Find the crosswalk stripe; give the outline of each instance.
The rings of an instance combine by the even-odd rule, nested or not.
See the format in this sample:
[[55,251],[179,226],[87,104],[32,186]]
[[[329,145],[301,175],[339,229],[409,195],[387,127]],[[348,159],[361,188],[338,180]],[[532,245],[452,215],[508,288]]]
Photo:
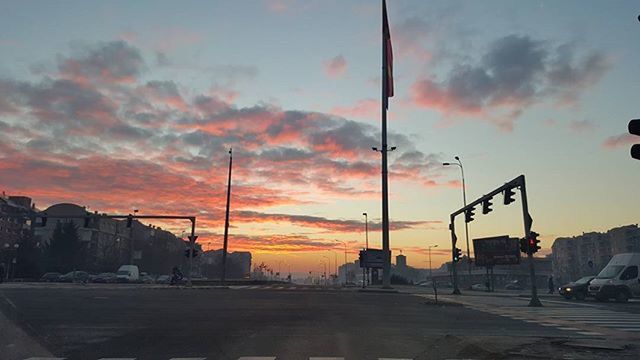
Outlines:
[[631,328],[627,327],[616,327],[612,329],[624,331],[636,332],[639,332],[640,330],[640,328],[636,327]]

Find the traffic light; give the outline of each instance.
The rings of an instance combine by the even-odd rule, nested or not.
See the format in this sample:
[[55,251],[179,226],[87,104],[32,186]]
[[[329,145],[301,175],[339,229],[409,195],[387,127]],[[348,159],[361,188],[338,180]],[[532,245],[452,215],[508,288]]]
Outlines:
[[[193,249],[193,253],[192,257],[194,258],[198,256],[198,252],[197,249]],[[185,257],[189,258],[189,255],[190,249],[186,249],[185,252]]]
[[536,238],[540,235],[537,233],[532,231],[530,232],[529,243],[529,248],[532,254],[536,252],[542,248],[539,245],[540,241]]
[[465,222],[469,223],[470,222],[474,220],[475,213],[475,209],[473,207],[466,210],[465,211]]
[[487,200],[483,201],[483,207],[482,212],[483,214],[487,214],[492,211],[491,207],[493,204],[491,201],[491,199],[485,199]]
[[132,224],[133,217],[130,214],[127,218],[127,222],[126,226],[127,228],[131,228]]
[[453,262],[458,262],[460,259],[462,254],[461,249],[457,248],[454,248],[453,255]]
[[514,199],[515,193],[512,188],[507,188],[509,189],[505,189],[504,194],[504,205],[508,205],[516,200]]
[[[633,135],[637,135],[640,136],[640,119],[634,119],[629,122],[628,127],[629,133]],[[635,144],[631,146],[630,154],[631,152],[631,157],[635,159],[640,160],[640,144]]]
[[523,253],[528,253],[528,242],[526,238],[521,238],[520,240],[519,238],[520,251]]

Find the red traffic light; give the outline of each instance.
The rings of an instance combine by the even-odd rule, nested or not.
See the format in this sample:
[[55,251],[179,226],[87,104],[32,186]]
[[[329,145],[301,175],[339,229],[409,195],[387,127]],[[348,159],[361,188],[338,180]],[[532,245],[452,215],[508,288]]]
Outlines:
[[[629,122],[628,127],[629,133],[633,135],[637,135],[640,136],[640,119],[634,119]],[[631,147],[630,151],[631,157],[635,159],[640,160],[640,144],[636,144]]]

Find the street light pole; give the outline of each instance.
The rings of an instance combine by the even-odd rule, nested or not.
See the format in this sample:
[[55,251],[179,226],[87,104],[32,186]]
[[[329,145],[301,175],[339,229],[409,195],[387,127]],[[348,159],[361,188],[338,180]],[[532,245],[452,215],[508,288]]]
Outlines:
[[221,284],[224,285],[226,278],[226,266],[228,243],[228,237],[229,219],[230,205],[231,185],[232,163],[232,149],[229,149],[229,161],[228,180],[226,206],[225,224],[224,233],[223,248],[222,259],[221,280]]
[[[365,218],[365,250],[368,250],[368,215],[365,211],[363,214]],[[363,266],[363,288],[365,288],[365,283],[369,283],[369,270],[368,268]]]
[[347,277],[347,245],[345,241],[335,240],[337,242],[342,242],[344,246],[344,282],[346,285]]
[[436,245],[432,245],[428,246],[429,258],[429,274],[431,281],[433,281],[432,272],[431,252],[431,249],[437,247],[438,247],[437,243]]
[[[458,155],[453,158],[458,162],[456,163],[443,163],[443,166],[456,165],[460,167],[461,173],[462,182],[463,198],[463,204],[465,208],[467,206],[466,195],[466,186],[465,181],[464,170],[463,165]],[[471,275],[471,266],[470,248],[469,241],[468,224],[465,220],[465,232],[467,251],[468,271]]]

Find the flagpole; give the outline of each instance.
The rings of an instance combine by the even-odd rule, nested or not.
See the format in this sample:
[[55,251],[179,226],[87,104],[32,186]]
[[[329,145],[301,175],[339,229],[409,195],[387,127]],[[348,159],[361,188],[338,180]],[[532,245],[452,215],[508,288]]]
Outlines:
[[382,139],[382,148],[381,152],[382,156],[382,242],[383,252],[386,258],[383,264],[383,288],[390,288],[390,263],[391,261],[389,241],[389,220],[388,197],[388,182],[387,155],[388,151],[387,136],[387,117],[388,91],[387,60],[387,54],[385,32],[385,24],[388,20],[386,18],[386,1],[382,0],[382,4],[383,10],[382,15],[383,19],[382,40],[382,91],[381,95]]

